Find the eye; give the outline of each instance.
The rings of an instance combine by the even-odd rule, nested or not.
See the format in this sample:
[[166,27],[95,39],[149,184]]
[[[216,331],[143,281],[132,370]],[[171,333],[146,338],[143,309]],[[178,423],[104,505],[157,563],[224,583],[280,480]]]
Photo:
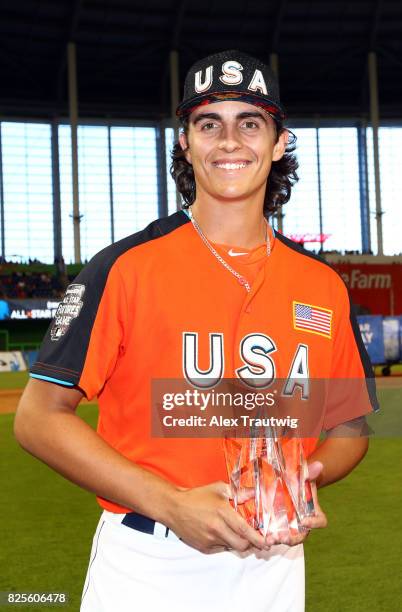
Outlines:
[[252,120],[247,120],[241,125],[243,126],[247,129],[255,129],[259,127],[258,123],[256,121]]
[[217,126],[217,124],[213,122],[210,122],[206,123],[201,126],[201,130],[206,131],[211,131],[211,128],[212,130],[214,126]]

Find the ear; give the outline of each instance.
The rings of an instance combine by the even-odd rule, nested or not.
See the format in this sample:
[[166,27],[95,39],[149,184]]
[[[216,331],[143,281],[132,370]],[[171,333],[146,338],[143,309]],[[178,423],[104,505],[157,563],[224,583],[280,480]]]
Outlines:
[[187,137],[185,133],[181,131],[179,134],[179,142],[181,147],[184,152],[187,162],[191,164],[191,155],[188,143]]
[[289,139],[289,134],[288,130],[284,130],[280,135],[277,142],[274,146],[273,152],[272,161],[279,161],[283,156],[285,152]]

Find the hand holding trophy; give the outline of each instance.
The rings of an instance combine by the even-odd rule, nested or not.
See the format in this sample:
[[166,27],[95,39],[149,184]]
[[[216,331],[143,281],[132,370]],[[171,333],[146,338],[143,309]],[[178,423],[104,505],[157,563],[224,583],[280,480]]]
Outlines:
[[[262,533],[270,543],[290,543],[295,544],[303,541],[308,530],[307,524],[318,514],[322,520],[315,526],[320,527],[326,525],[326,519],[313,495],[311,479],[317,477],[322,468],[321,464],[317,464],[310,475],[301,438],[279,437],[273,427],[264,428],[264,435],[257,437],[253,431],[248,438],[238,438],[227,435],[224,440],[226,462],[233,495],[233,507],[246,519],[249,524]],[[252,489],[255,494],[244,503],[239,503],[239,495]]]

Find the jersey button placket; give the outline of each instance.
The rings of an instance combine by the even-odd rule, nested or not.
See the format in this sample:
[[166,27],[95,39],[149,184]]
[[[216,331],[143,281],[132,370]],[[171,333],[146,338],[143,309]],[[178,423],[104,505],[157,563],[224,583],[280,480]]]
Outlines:
[[263,265],[251,287],[251,291],[245,296],[245,300],[239,316],[237,327],[235,334],[233,361],[235,369],[245,364],[240,360],[241,344],[242,340],[249,334],[261,331],[256,328],[249,325],[253,322],[249,316],[252,312],[252,302],[259,292],[265,280],[265,267]]
[[259,271],[251,287],[251,291],[247,295],[243,306],[242,313],[250,314],[252,309],[251,303],[258,293],[264,282],[265,276],[265,264]]

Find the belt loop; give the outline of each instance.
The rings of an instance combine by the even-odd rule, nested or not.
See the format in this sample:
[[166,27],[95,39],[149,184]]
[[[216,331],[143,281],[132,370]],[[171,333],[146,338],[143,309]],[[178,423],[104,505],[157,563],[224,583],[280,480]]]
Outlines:
[[166,532],[166,526],[160,523],[156,522],[155,521],[154,532],[154,536],[160,539],[164,539],[167,537]]

